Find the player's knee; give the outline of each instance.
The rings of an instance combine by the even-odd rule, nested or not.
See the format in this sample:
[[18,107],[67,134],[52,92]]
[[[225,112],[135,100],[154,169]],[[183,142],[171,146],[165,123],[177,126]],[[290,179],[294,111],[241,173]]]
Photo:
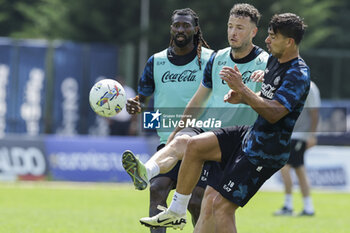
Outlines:
[[198,139],[190,138],[188,141],[186,151],[186,155],[191,156],[192,159],[201,159],[201,153],[202,155],[201,149],[201,145]]
[[215,198],[213,205],[213,213],[215,220],[217,220],[219,221],[228,216],[234,216],[235,214],[235,212],[238,207],[237,205],[232,205],[228,200],[223,198],[224,197],[218,198],[219,197]]
[[212,195],[210,194],[205,197],[205,201],[203,201],[201,209],[201,215],[204,219],[208,219],[213,217],[214,205],[214,201],[216,197],[216,195]]
[[182,160],[188,142],[191,137],[188,135],[179,135],[174,138],[173,143],[170,144],[174,152],[173,154],[175,154],[177,156],[178,160]]

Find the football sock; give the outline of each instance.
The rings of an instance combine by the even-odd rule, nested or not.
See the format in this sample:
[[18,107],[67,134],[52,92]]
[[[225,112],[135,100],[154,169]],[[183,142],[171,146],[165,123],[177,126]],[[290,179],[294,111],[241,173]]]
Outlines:
[[191,197],[191,193],[190,195],[184,195],[179,193],[175,191],[173,197],[172,201],[169,208],[170,211],[175,213],[180,216],[185,215],[189,201]]
[[153,160],[150,160],[146,162],[145,167],[147,171],[147,176],[148,180],[150,180],[154,177],[159,174],[160,169],[157,163]]
[[284,206],[289,209],[293,209],[293,201],[292,194],[286,194],[285,197],[285,201]]
[[304,206],[304,210],[308,213],[312,213],[314,212],[314,208],[312,202],[312,200],[310,196],[306,197],[304,197],[303,200]]

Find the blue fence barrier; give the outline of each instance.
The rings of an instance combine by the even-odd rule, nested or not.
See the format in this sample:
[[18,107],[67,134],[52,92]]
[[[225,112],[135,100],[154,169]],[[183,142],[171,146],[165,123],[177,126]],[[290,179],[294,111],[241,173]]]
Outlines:
[[14,60],[16,52],[11,40],[6,38],[0,38],[0,99],[0,135],[13,131],[15,125],[13,119],[15,119],[16,114],[15,111],[15,102],[17,93],[14,92],[17,85],[17,83],[14,77],[15,75],[13,72],[15,64],[15,60]]
[[15,125],[14,126],[14,133],[27,133],[30,135],[36,135],[44,133],[44,126],[43,113],[46,97],[46,87],[45,60],[48,44],[44,41],[35,41],[28,40],[24,41],[18,41],[17,46],[18,52],[16,68],[18,69],[13,72],[18,74],[17,78],[18,82],[17,87],[14,92],[17,93],[16,97],[14,110],[16,114],[14,116]]
[[130,179],[122,167],[121,158],[124,151],[130,148],[143,162],[147,161],[156,150],[158,139],[154,138],[134,137],[94,137],[86,136],[64,137],[52,135],[42,137],[8,136],[0,140],[0,180],[43,180],[93,182],[130,182]]
[[134,153],[138,155],[142,161],[146,161],[153,153],[157,145],[150,146],[151,142],[139,137],[76,137],[72,138],[52,136],[48,136],[45,140],[47,160],[49,161],[50,173],[54,180],[75,181],[88,181],[119,182],[128,182],[131,180],[124,170],[121,164],[121,157],[123,152],[128,149],[132,149]]
[[63,41],[50,42],[43,40],[14,40],[7,38],[0,38],[0,136],[9,133],[21,133],[31,135],[50,134],[75,135],[88,133],[91,122],[95,121],[96,116],[89,107],[88,96],[91,87],[98,78],[113,78],[118,75],[117,65],[118,61],[118,51],[116,46],[104,44],[86,44]]
[[[54,73],[55,79],[54,79],[53,110],[53,125],[52,132],[56,134],[71,135],[75,135],[79,133],[79,112],[82,107],[81,100],[81,92],[83,91],[84,79],[85,61],[84,46],[76,43],[62,43],[54,47]],[[88,82],[87,77],[85,77],[85,82]]]

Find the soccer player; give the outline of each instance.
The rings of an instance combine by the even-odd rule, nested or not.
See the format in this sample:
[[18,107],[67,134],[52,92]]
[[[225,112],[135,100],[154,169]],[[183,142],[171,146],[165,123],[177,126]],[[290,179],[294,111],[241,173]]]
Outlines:
[[[171,18],[170,35],[171,35],[170,44],[168,48],[151,56],[148,61],[139,82],[138,93],[140,94],[134,98],[128,99],[126,108],[129,113],[133,114],[141,112],[141,108],[148,100],[151,95],[154,94],[154,108],[184,108],[196,91],[202,80],[204,69],[213,51],[209,49],[208,43],[204,40],[199,23],[199,18],[195,12],[189,8],[174,10]],[[166,202],[169,192],[176,187],[177,176],[179,167],[179,163],[168,173],[157,176],[150,180],[150,217],[155,215],[160,212],[157,208],[158,205],[166,206]],[[206,182],[200,181],[194,190],[194,194],[190,201],[189,210],[192,215],[193,222],[195,223],[199,215],[201,202]],[[157,132],[160,138],[160,144],[156,150],[160,150],[164,147],[171,132],[171,130],[167,132],[158,130]],[[172,76],[179,76],[182,74],[191,74],[191,79],[178,80],[178,79],[167,82],[162,78],[167,72]],[[145,189],[148,183],[144,182],[139,182],[131,173],[136,189]],[[166,232],[166,228],[160,228],[156,229],[151,229],[151,233],[157,233]],[[133,167],[126,167],[128,171],[133,171]],[[205,173],[203,179],[206,180]]]
[[285,199],[284,206],[273,214],[278,215],[293,215],[293,206],[292,191],[293,185],[290,173],[291,168],[294,169],[298,179],[303,199],[303,203],[304,207],[299,216],[312,216],[315,214],[311,196],[310,193],[310,187],[304,165],[304,154],[306,150],[317,144],[317,139],[315,133],[317,128],[319,117],[319,109],[321,101],[319,90],[315,83],[311,82],[309,94],[305,102],[304,108],[297,121],[292,136],[290,157],[286,165],[281,170],[281,174],[283,179],[285,191]]
[[[301,18],[293,13],[286,13],[273,16],[269,24],[268,35],[265,41],[271,54],[268,61],[260,94],[256,94],[244,85],[241,74],[237,67],[223,67],[220,73],[222,79],[227,82],[231,89],[223,99],[231,104],[244,103],[251,106],[259,115],[253,126],[223,128],[193,136],[188,141],[179,172],[177,187],[170,206],[154,217],[146,217],[139,220],[143,223],[153,227],[162,226],[177,228],[183,228],[186,220],[186,208],[194,186],[199,178],[204,161],[215,161],[220,162],[225,174],[213,188],[218,192],[213,204],[214,228],[216,232],[224,233],[229,232],[237,232],[235,220],[235,213],[239,206],[243,207],[261,187],[265,181],[286,164],[289,156],[291,136],[294,125],[302,109],[310,87],[310,73],[308,67],[299,55],[299,44],[304,34],[305,26]],[[211,232],[205,226],[205,222],[197,222],[194,232]]]
[[[221,120],[225,126],[253,124],[257,117],[257,113],[245,104],[232,105],[223,101],[224,96],[230,89],[228,85],[220,79],[219,73],[224,65],[234,67],[236,64],[244,74],[243,80],[246,86],[255,92],[260,91],[262,84],[254,81],[263,71],[266,67],[268,55],[264,50],[254,45],[252,41],[258,31],[257,26],[260,18],[260,14],[254,6],[247,4],[235,4],[230,11],[228,22],[227,32],[228,40],[230,47],[225,48],[212,55],[205,69],[203,81],[187,106],[183,115],[186,116],[191,115],[196,118],[198,115],[193,116],[191,109],[196,109],[200,107],[207,107],[207,111],[202,118],[211,117],[217,112],[217,117]],[[176,135],[175,140],[171,142],[163,149],[155,154],[144,166],[130,151],[125,152],[123,161],[128,168],[134,162],[132,174],[136,174],[140,173],[140,179],[148,180],[159,173],[166,172],[172,168],[176,162],[182,158],[189,135],[195,135],[203,132],[208,129],[192,128],[187,128],[181,131],[181,127],[177,127],[167,141],[170,141]],[[209,176],[211,177],[210,182],[214,182],[219,178],[221,171],[218,164],[210,164]],[[203,209],[202,212],[209,212],[209,209]],[[146,171],[146,176],[142,175],[142,171]],[[210,189],[206,191],[210,197]],[[141,168],[139,172],[138,166]],[[182,136],[186,132],[187,134]]]

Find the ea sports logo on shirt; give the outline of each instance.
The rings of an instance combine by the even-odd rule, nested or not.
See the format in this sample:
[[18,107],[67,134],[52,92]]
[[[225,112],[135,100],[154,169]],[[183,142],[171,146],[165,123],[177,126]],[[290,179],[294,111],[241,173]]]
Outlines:
[[226,65],[227,62],[225,61],[218,61],[218,66],[222,66]]
[[159,110],[158,108],[156,112],[144,112],[143,117],[144,115],[143,123],[144,129],[159,129],[161,126],[161,117],[162,113],[159,112]]

